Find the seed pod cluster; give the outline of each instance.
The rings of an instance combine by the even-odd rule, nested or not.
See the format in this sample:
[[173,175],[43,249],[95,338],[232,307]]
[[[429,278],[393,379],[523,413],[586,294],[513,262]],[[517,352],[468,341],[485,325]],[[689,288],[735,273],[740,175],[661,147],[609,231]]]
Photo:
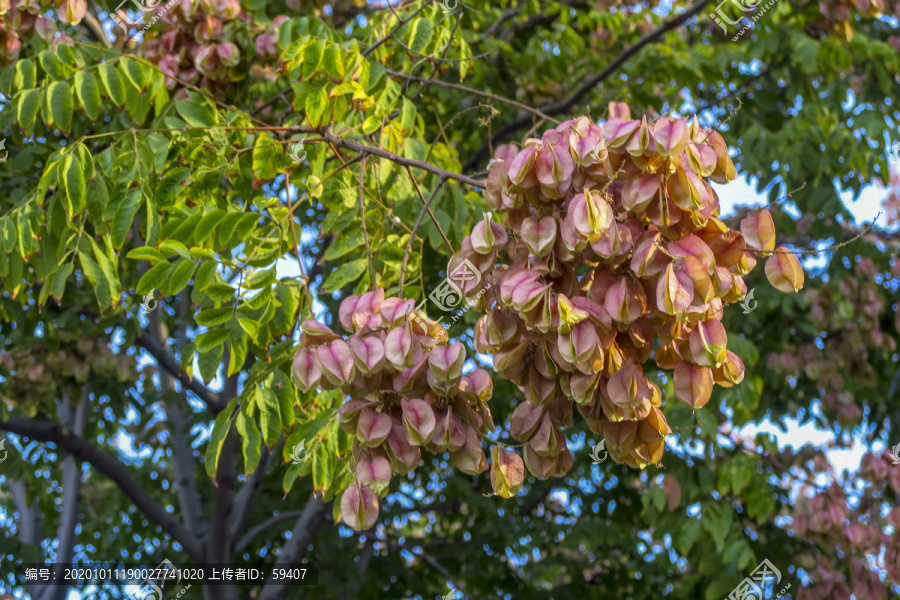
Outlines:
[[593,432],[604,435],[612,459],[640,469],[662,460],[665,436],[672,432],[660,409],[661,391],[644,373],[642,365],[652,357],[660,369],[671,372],[677,399],[695,409],[709,402],[714,384],[729,388],[744,379],[744,364],[726,346],[727,336],[721,320],[725,303],[740,301],[748,291],[743,278],[755,267],[757,254],[771,254],[765,272],[775,287],[787,293],[802,288],[803,272],[795,255],[776,247],[772,216],[764,209],[743,219],[740,231],[729,228],[719,217],[719,200],[708,180],[724,184],[737,176],[721,134],[691,121],[665,117],[653,123],[631,119],[627,105],[612,103],[609,120],[601,126],[582,116],[545,132],[541,139],[527,139],[521,149],[509,144],[496,148],[485,192],[488,206],[501,214],[497,223],[489,213],[475,226],[449,264],[451,269],[466,261],[478,268],[490,290],[478,297],[481,282],[463,291],[486,314],[475,324],[476,351],[492,355],[495,370],[518,386],[526,398],[511,417],[511,435],[525,444],[525,465],[537,478],[565,474],[573,464],[562,429],[572,423],[573,402]]
[[[482,368],[463,374],[467,351],[461,342],[450,343],[441,325],[418,318],[414,310],[414,301],[385,296],[383,288],[343,300],[339,312],[339,321],[351,335],[346,339],[323,324],[312,320],[303,323],[300,348],[296,351],[293,362],[293,376],[300,389],[340,389],[349,400],[341,406],[338,413],[341,428],[355,436],[352,454],[356,480],[342,495],[341,511],[344,521],[353,528],[366,529],[374,523],[378,512],[378,495],[386,492],[392,474],[406,474],[419,466],[422,449],[435,453],[449,452],[454,464],[463,472],[474,475],[486,470],[486,458],[478,437],[495,429],[488,405],[493,389],[490,375]],[[506,482],[506,488],[513,488],[515,483]]]

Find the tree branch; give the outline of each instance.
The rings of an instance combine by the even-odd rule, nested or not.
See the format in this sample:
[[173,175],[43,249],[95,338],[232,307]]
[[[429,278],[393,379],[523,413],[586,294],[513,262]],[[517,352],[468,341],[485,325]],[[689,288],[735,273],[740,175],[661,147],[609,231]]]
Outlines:
[[[304,508],[303,512],[291,532],[291,537],[282,549],[274,566],[296,563],[302,561],[309,545],[315,537],[324,521],[331,504],[318,499],[313,496]],[[256,600],[284,600],[290,590],[289,584],[274,582],[270,577]]]
[[285,520],[290,520],[298,518],[303,515],[303,511],[289,511],[275,515],[260,524],[253,527],[237,541],[234,547],[234,553],[239,555],[250,543],[255,538],[267,529]]
[[524,111],[532,113],[539,117],[550,121],[559,125],[560,121],[544,113],[538,109],[524,104],[511,99],[465,86],[446,82],[436,79],[427,79],[420,77],[387,69],[387,73],[392,76],[401,77],[414,81],[432,84],[437,86],[460,91],[470,94],[490,99],[505,104],[516,107]]
[[77,436],[58,422],[11,418],[5,421],[0,421],[0,430],[7,431],[40,442],[53,442],[74,456],[87,462],[113,481],[119,488],[149,520],[155,523],[183,547],[186,553],[195,561],[201,562],[203,558],[200,544],[181,523],[156,502],[116,459]]
[[[253,499],[261,484],[263,478],[274,458],[280,454],[281,442],[280,440],[270,453],[264,446],[262,449],[260,463],[252,475],[246,480],[240,490],[236,494],[234,503],[235,507],[230,540],[234,540],[243,534],[249,522],[253,504]],[[232,552],[238,552],[236,546]]]
[[340,138],[334,135],[330,127],[324,130],[324,138],[335,146],[345,148],[360,153],[366,153],[384,158],[401,165],[409,167],[413,167],[450,179],[456,180],[474,187],[485,188],[485,182],[477,180],[465,175],[444,170],[422,161],[400,157],[394,153],[372,146],[364,145],[354,141]]
[[[62,486],[63,495],[61,515],[57,534],[58,546],[55,563],[60,564],[73,563],[76,528],[79,522],[79,514],[81,483],[81,466],[71,454],[65,460],[63,465]],[[65,395],[60,415],[65,423],[73,427],[76,436],[82,435],[88,419],[90,395],[90,385],[84,384],[81,402],[72,414],[67,395]],[[50,600],[66,600],[70,586],[51,586],[41,597]]]
[[[629,59],[636,54],[645,46],[655,41],[666,33],[675,29],[702,11],[711,0],[699,0],[686,11],[664,22],[658,27],[621,52],[607,67],[589,78],[567,98],[537,107],[544,113],[551,115],[563,114],[576,105]],[[525,115],[521,115],[502,127],[492,136],[491,143],[495,143],[508,137],[517,130],[530,124],[532,117]],[[471,157],[463,167],[463,171],[468,171],[483,163],[491,144],[486,143]]]
[[223,410],[227,403],[222,400],[219,395],[205,387],[198,381],[193,379],[184,372],[171,354],[166,351],[153,339],[142,333],[136,337],[135,342],[144,349],[157,361],[158,365],[174,377],[188,390],[192,392],[205,403],[214,416]]

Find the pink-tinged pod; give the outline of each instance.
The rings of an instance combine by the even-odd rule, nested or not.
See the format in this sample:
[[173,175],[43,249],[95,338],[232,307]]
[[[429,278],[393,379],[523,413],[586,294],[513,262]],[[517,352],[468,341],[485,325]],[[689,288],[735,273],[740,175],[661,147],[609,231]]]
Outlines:
[[630,233],[627,228],[620,226],[614,219],[605,232],[590,242],[590,246],[595,253],[602,258],[609,259],[616,255],[622,254],[622,234],[630,236]]
[[646,297],[642,288],[638,283],[630,281],[628,277],[622,276],[610,286],[606,293],[603,305],[614,321],[625,324],[633,322],[643,314],[646,308]]
[[529,217],[524,220],[521,227],[520,232],[522,239],[532,254],[543,257],[549,254],[552,250],[556,240],[557,230],[557,221],[552,217],[548,216],[541,219],[534,217]]
[[349,343],[354,359],[354,363],[358,371],[367,374],[376,373],[382,370],[385,359],[385,352],[382,340],[374,335],[369,335],[362,338],[355,335],[349,338]]
[[631,120],[630,108],[627,103],[610,101],[608,104],[608,111],[609,119]]
[[362,456],[357,463],[355,471],[358,482],[368,486],[377,492],[385,488],[389,485],[391,477],[391,466],[389,460],[383,456],[375,456],[371,458]]
[[470,475],[477,475],[483,472],[487,469],[487,460],[479,441],[475,428],[469,427],[466,430],[466,441],[463,447],[451,453],[451,458],[455,466],[464,473]]
[[641,121],[618,118],[612,118],[607,120],[603,127],[604,136],[608,147],[613,148],[617,148],[622,146],[627,142],[629,138],[640,126]]
[[427,367],[427,356],[422,352],[422,356],[417,359],[413,365],[396,373],[393,377],[393,385],[395,390],[399,393],[404,393],[425,385],[425,375]]
[[742,361],[736,354],[729,350],[726,350],[726,357],[724,362],[718,367],[713,370],[713,379],[716,384],[727,388],[739,384],[744,379],[745,371],[745,367]]
[[[716,265],[713,275],[713,281],[715,285],[716,294],[719,296],[725,296],[731,288],[735,277],[726,267]],[[736,300],[728,300],[730,303]]]
[[39,37],[46,43],[51,43],[55,37],[57,29],[55,21],[47,18],[42,15],[37,15],[35,23],[35,29]]
[[515,496],[521,488],[524,481],[524,464],[522,459],[516,452],[502,448],[498,446],[494,446],[491,451],[491,483],[495,494],[507,498]]
[[699,259],[692,256],[685,256],[682,260],[682,272],[686,274],[690,278],[693,283],[694,297],[691,304],[698,305],[702,305],[711,302],[716,295],[713,281],[709,274],[709,269],[704,266]]
[[689,159],[692,170],[700,176],[707,178],[711,176],[716,169],[718,158],[714,149],[710,146],[705,144],[699,147],[693,144],[689,145]]
[[359,531],[368,529],[374,525],[377,519],[379,511],[379,506],[376,494],[372,489],[358,481],[349,486],[344,492],[341,499],[341,517],[346,524],[353,529]]
[[662,157],[670,157],[679,155],[684,151],[685,145],[688,140],[688,130],[685,122],[681,119],[676,119],[669,117],[663,117],[656,122],[653,129],[653,133],[656,144],[656,150]]
[[299,388],[305,392],[317,387],[322,377],[322,372],[317,362],[314,349],[308,349],[301,346],[295,353],[292,364],[292,372]]
[[486,204],[490,210],[500,210],[503,206],[503,194],[510,184],[508,179],[505,174],[508,170],[509,166],[508,162],[494,163],[490,168],[486,182],[485,195]]
[[513,185],[523,187],[531,187],[538,184],[538,180],[535,171],[535,164],[538,152],[537,148],[533,146],[528,146],[524,148],[510,161],[508,175],[510,181]]
[[522,312],[527,312],[537,307],[540,302],[545,299],[545,293],[553,286],[550,284],[544,284],[540,281],[526,281],[520,285],[514,290],[509,304],[513,307]]
[[717,157],[717,162],[715,171],[710,175],[710,179],[716,183],[723,184],[735,179],[737,175],[735,167],[731,159],[728,154],[728,149],[726,144],[720,133],[714,130],[710,130],[707,140],[707,144],[711,146],[715,152]]
[[540,278],[540,274],[530,269],[521,269],[517,271],[507,271],[502,278],[500,285],[500,297],[504,305],[511,305],[513,295],[522,285],[538,282]]
[[691,278],[682,270],[676,270],[674,265],[670,262],[660,277],[656,287],[656,301],[658,310],[669,315],[675,315],[685,310],[691,303],[694,297],[694,284]]
[[495,148],[493,156],[490,162],[492,164],[497,161],[508,161],[515,157],[518,154],[519,150],[517,145],[513,143],[503,144],[499,145]]
[[395,297],[385,299],[381,306],[380,311],[385,325],[390,326],[395,326],[400,324],[407,320],[414,310],[415,301],[411,299],[405,300]]
[[373,314],[379,312],[385,296],[385,290],[382,288],[378,288],[377,290],[364,293],[360,296],[354,311],[359,312]]
[[569,148],[576,163],[580,166],[589,167],[605,161],[608,155],[602,129],[601,127],[591,122],[587,116],[581,116],[576,121],[569,136]]
[[347,332],[354,332],[353,323],[353,314],[356,310],[356,306],[359,301],[359,296],[353,295],[343,299],[339,308],[339,320]]
[[544,378],[533,364],[529,368],[529,372],[525,385],[521,386],[526,399],[535,404],[541,405],[545,404],[553,398],[557,392],[557,387],[555,379]]
[[736,265],[743,259],[746,248],[745,240],[740,232],[733,230],[728,230],[721,234],[710,237],[704,237],[704,240],[712,252],[715,258],[715,264],[730,269]]
[[375,406],[376,402],[372,400],[357,399],[353,399],[341,405],[338,410],[337,418],[341,428],[351,434],[355,434],[360,415],[363,410]]
[[559,470],[560,458],[569,453],[568,450],[554,456],[543,456],[539,454],[529,446],[527,444],[524,449],[525,459],[524,458],[525,465],[529,472],[535,477],[545,479],[557,474]]
[[655,143],[653,133],[647,122],[646,116],[643,116],[639,127],[628,140],[625,147],[626,152],[633,156],[641,156],[646,153],[655,151]]
[[676,167],[674,172],[668,177],[666,191],[669,198],[676,207],[685,211],[696,211],[705,206],[706,192],[698,178],[691,171],[686,171],[680,167]]
[[667,251],[674,256],[679,257],[691,256],[699,260],[705,270],[710,274],[716,263],[715,256],[709,246],[699,237],[693,234],[689,234],[667,245]]
[[391,330],[384,339],[385,356],[390,364],[400,371],[412,365],[415,355],[414,343],[415,341],[409,324],[405,324]]
[[542,185],[553,188],[566,184],[571,180],[575,167],[574,162],[567,146],[555,143],[551,143],[537,154],[535,162],[535,172],[538,180]]
[[626,420],[640,420],[646,417],[651,406],[651,391],[646,378],[640,370],[634,365],[633,361],[629,359],[623,366],[610,377],[606,389],[609,400],[613,405],[622,411],[621,416]]
[[404,425],[395,422],[387,439],[387,446],[390,451],[388,456],[391,460],[393,470],[401,475],[408,473],[415,469],[419,464],[421,457],[421,450],[416,446],[408,443]]
[[613,221],[614,217],[611,207],[599,193],[591,193],[589,189],[577,195],[571,200],[567,209],[572,218],[572,222],[577,233],[582,237],[588,240],[596,239],[608,229]]
[[774,254],[767,259],[765,265],[765,273],[772,286],[784,293],[794,293],[802,289],[804,282],[804,273],[797,256],[784,247],[777,247]]
[[583,321],[576,324],[570,328],[570,332],[565,334],[561,333],[558,334],[557,344],[561,357],[568,362],[574,364],[589,359],[594,355],[597,348],[599,340],[595,326],[591,321]]
[[444,452],[448,450],[455,451],[463,447],[466,441],[466,428],[458,418],[453,413],[449,408],[436,414],[436,423],[432,437],[431,444],[432,451],[438,453]]
[[674,368],[674,390],[679,400],[693,409],[701,408],[707,404],[711,397],[713,382],[712,372],[709,368],[692,364],[687,362],[681,362]]
[[546,456],[555,456],[567,448],[565,437],[553,423],[549,414],[545,414],[542,419],[540,424],[527,444],[537,453]]
[[403,422],[409,443],[418,446],[423,446],[430,443],[432,434],[434,433],[436,422],[434,412],[430,404],[420,399],[413,399],[409,400],[403,399],[401,403],[403,418]]
[[518,405],[510,418],[510,433],[514,439],[521,441],[527,441],[537,429],[540,424],[544,414],[545,408],[526,401]]
[[57,14],[60,20],[70,25],[78,25],[85,15],[87,11],[87,4],[86,0],[63,0],[57,3]]
[[671,260],[662,249],[662,239],[659,232],[650,230],[641,235],[636,242],[630,265],[631,270],[640,277],[651,277],[662,273]]
[[707,367],[714,367],[720,365],[725,359],[726,355],[727,335],[724,327],[720,321],[715,319],[704,321],[698,321],[691,332],[689,338],[691,354],[695,364]]
[[452,396],[458,389],[462,370],[466,357],[465,349],[462,343],[456,342],[450,345],[435,347],[429,355],[428,360],[429,365],[427,375],[429,386],[438,394],[445,397]]
[[622,206],[626,209],[637,213],[642,212],[646,209],[650,202],[659,198],[662,180],[659,174],[648,173],[636,176],[629,179],[625,184],[622,191]]
[[591,403],[598,397],[598,387],[600,383],[601,373],[592,373],[574,372],[569,380],[569,396],[579,405]]
[[339,339],[342,337],[337,335],[326,325],[314,320],[306,320],[301,325],[301,330],[300,344],[306,347],[313,347]]
[[216,51],[220,61],[224,65],[228,67],[236,66],[240,61],[240,52],[235,44],[231,42],[224,42],[226,43],[216,45]]
[[590,320],[596,325],[601,332],[609,331],[612,326],[612,320],[609,314],[604,307],[593,300],[583,296],[573,296],[570,300],[573,306],[579,310],[585,312]]
[[478,368],[466,375],[463,375],[459,384],[459,393],[467,402],[474,403],[486,403],[492,396],[493,388],[493,384],[489,374],[483,369]]
[[355,373],[354,359],[350,346],[341,338],[316,348],[316,359],[324,377],[332,386],[339,386],[352,380]]
[[383,443],[391,431],[393,423],[391,417],[384,413],[377,413],[370,407],[365,407],[359,414],[356,433],[358,441],[368,447],[375,447]]
[[486,255],[503,247],[508,242],[508,235],[506,230],[501,223],[494,222],[491,218],[490,213],[486,213],[483,220],[479,222],[474,226],[470,235],[470,242],[474,251],[482,255]]

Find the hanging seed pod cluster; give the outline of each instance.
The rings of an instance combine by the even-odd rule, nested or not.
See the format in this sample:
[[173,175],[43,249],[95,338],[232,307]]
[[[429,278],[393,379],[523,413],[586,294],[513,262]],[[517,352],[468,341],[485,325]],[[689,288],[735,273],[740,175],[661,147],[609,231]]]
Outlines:
[[348,400],[339,408],[340,427],[355,436],[352,452],[356,481],[344,492],[341,502],[342,519],[354,529],[367,529],[375,522],[378,512],[378,495],[386,493],[392,474],[407,474],[420,464],[422,449],[439,454],[449,452],[455,466],[465,473],[475,475],[487,469],[486,457],[477,436],[495,429],[487,404],[494,390],[490,376],[483,368],[462,374],[467,352],[461,342],[449,343],[441,325],[415,318],[414,301],[385,297],[383,288],[343,300],[339,312],[339,321],[352,335],[346,340],[321,322],[304,322],[301,344],[293,359],[294,378],[301,389],[339,389]]
[[[797,258],[784,248],[776,248],[773,219],[766,209],[744,218],[738,232],[720,220],[718,198],[708,180],[724,184],[737,176],[721,134],[690,121],[665,117],[653,124],[631,119],[627,105],[612,103],[608,122],[600,126],[584,116],[564,123],[519,147],[508,145],[496,148],[485,195],[490,208],[500,214],[499,224],[488,215],[470,232],[449,268],[469,260],[492,287],[478,302],[486,313],[475,326],[476,351],[492,355],[495,370],[518,386],[526,398],[511,416],[511,436],[524,443],[525,466],[538,478],[564,474],[572,465],[562,428],[572,424],[573,403],[593,432],[604,435],[611,458],[639,469],[662,460],[665,436],[672,432],[661,411],[661,390],[643,374],[643,364],[653,358],[659,368],[672,374],[676,398],[695,409],[709,402],[714,384],[729,388],[744,379],[744,364],[727,346],[727,335],[721,321],[724,304],[740,301],[748,291],[743,278],[756,266],[757,256],[770,254],[765,271],[771,283],[782,292],[795,292],[803,286],[803,271]],[[475,299],[479,286],[471,286],[466,296]]]
[[[475,350],[493,356],[494,370],[518,386],[526,398],[511,415],[510,434],[524,444],[524,459],[514,451],[494,446],[491,452],[491,483],[496,494],[510,498],[522,487],[525,467],[536,477],[562,475],[573,467],[562,428],[571,425],[575,406],[593,432],[604,435],[612,459],[640,469],[661,460],[669,427],[662,413],[660,388],[643,374],[643,364],[653,358],[659,368],[673,373],[676,397],[694,409],[708,403],[714,383],[729,388],[744,379],[744,364],[727,346],[727,336],[721,320],[725,303],[740,301],[748,291],[742,278],[754,268],[757,255],[770,254],[765,272],[774,286],[788,293],[802,288],[803,272],[794,254],[775,246],[774,226],[769,211],[761,210],[744,219],[738,232],[718,219],[718,199],[708,180],[724,183],[737,176],[721,134],[682,119],[632,120],[626,105],[613,103],[609,120],[601,126],[584,117],[566,122],[517,148],[511,144],[497,148],[486,187],[488,207],[499,214],[499,223],[486,213],[451,259],[447,273],[475,269],[479,275],[464,280],[459,290],[471,306],[485,313],[475,325]],[[473,476],[488,468],[479,437],[495,429],[487,404],[493,391],[489,374],[481,369],[462,375],[466,352],[461,342],[450,344],[442,327],[417,316],[411,299],[385,298],[383,288],[343,300],[338,320],[351,335],[347,340],[319,322],[306,321],[292,367],[300,389],[340,389],[348,400],[338,411],[342,428],[354,435],[353,458],[356,480],[342,495],[341,515],[349,527],[367,529],[378,515],[378,496],[385,494],[392,475],[410,473],[420,462],[422,449],[435,453],[448,452],[458,469]]]

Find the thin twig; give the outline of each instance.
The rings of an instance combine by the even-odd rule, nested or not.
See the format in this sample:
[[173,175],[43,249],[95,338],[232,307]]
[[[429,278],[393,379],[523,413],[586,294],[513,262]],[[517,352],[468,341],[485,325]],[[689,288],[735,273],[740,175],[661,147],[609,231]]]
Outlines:
[[416,76],[395,71],[388,69],[387,73],[393,76],[403,77],[411,80],[429,83],[437,86],[460,91],[470,94],[483,97],[515,107],[557,124],[562,122],[544,113],[538,109],[507,98],[465,86],[446,82],[437,79],[429,80]]
[[335,146],[346,148],[359,153],[365,153],[381,157],[406,167],[413,167],[444,177],[465,183],[473,187],[484,188],[486,183],[461,174],[444,170],[434,166],[426,162],[402,157],[392,152],[377,147],[364,145],[354,141],[340,138],[334,135],[329,126],[324,131],[324,138]]
[[413,183],[418,195],[424,206],[424,209],[427,211],[444,241],[451,255],[455,252],[440,224],[431,210],[420,189],[418,183],[412,173],[410,168],[407,166],[407,171],[409,176]]
[[[367,56],[389,39],[393,37],[396,32],[425,9],[429,3],[425,2],[422,7],[419,8],[406,19],[400,19],[398,15],[399,22],[387,35],[377,41],[362,53],[363,58]],[[391,9],[393,12],[393,8],[391,5]]]
[[366,216],[364,200],[364,185],[365,171],[367,156],[363,154],[360,171],[359,186],[359,198],[361,225],[367,257],[372,287],[372,291],[377,288],[376,276],[374,266],[366,225]]
[[398,285],[398,296],[403,299],[403,287],[406,269],[411,251],[412,244],[416,238],[416,234],[424,218],[425,213],[430,210],[430,206],[433,201],[446,180],[445,178],[441,178],[438,184],[432,192],[428,200],[420,213],[409,238],[401,266]]

